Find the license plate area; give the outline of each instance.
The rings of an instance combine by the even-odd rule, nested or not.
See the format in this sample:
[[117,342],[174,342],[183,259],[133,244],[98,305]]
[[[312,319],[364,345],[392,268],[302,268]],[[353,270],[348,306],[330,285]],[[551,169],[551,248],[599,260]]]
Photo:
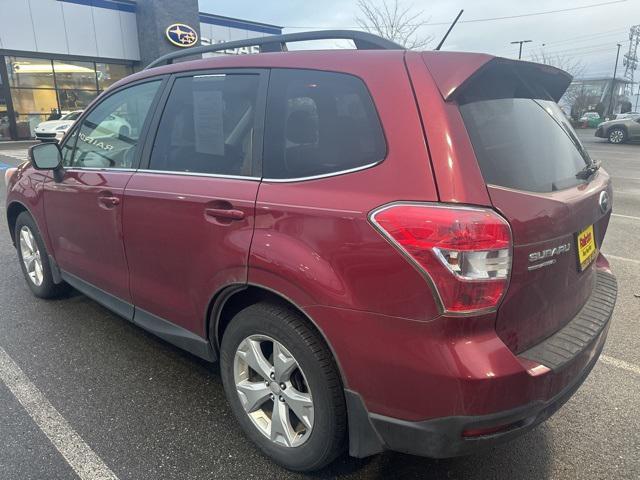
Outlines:
[[578,265],[579,271],[584,271],[594,260],[597,256],[598,252],[596,244],[593,225],[590,225],[576,234],[576,247],[578,259]]

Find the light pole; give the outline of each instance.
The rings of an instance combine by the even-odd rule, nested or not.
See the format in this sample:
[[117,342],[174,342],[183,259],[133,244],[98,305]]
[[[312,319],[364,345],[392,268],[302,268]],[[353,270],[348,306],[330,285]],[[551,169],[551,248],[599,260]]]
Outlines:
[[609,116],[613,114],[613,98],[614,94],[615,82],[617,72],[617,68],[619,57],[620,49],[622,45],[619,42],[617,45],[617,52],[612,81],[611,90],[608,108],[606,112]]
[[509,43],[514,44],[519,44],[519,54],[518,59],[520,60],[522,56],[522,51],[524,42],[525,43],[529,43],[533,41],[531,40],[520,40],[518,41],[513,41]]

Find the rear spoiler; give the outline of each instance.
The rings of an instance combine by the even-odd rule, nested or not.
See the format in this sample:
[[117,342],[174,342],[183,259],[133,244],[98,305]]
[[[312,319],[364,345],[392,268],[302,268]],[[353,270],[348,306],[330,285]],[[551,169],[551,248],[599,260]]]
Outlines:
[[561,98],[572,81],[573,77],[565,71],[552,66],[531,62],[509,59],[482,54],[474,54],[450,52],[424,52],[422,56],[425,63],[436,83],[443,98],[447,101],[454,101],[458,99],[465,93],[477,86],[482,79],[491,78],[503,78],[507,76],[517,77],[528,90],[533,98],[551,97],[556,103]]

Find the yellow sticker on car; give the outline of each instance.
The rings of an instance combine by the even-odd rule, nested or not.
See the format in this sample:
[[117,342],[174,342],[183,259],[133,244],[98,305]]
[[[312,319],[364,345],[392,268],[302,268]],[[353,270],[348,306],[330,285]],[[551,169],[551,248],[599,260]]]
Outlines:
[[593,225],[590,226],[579,232],[577,236],[577,247],[580,270],[582,271],[594,260],[597,255],[597,250],[594,235]]

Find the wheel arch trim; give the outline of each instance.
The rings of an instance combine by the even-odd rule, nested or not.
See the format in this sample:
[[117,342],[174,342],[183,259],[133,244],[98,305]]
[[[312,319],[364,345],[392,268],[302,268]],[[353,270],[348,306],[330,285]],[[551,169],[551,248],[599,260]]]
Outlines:
[[[36,224],[42,236],[42,229],[33,213],[22,201],[14,199],[7,205],[5,210],[7,223],[10,233],[10,237],[15,247],[16,246],[15,231],[15,222],[11,224],[12,219],[9,214],[12,209],[19,207],[22,211],[26,211],[31,217]],[[20,213],[14,216],[16,221]],[[46,242],[45,238],[42,239]]]
[[214,350],[218,357],[221,337],[219,339],[219,324],[223,310],[228,301],[237,294],[251,287],[258,288],[279,298],[289,304],[303,315],[305,319],[309,322],[320,335],[324,342],[327,346],[335,362],[344,389],[348,389],[348,383],[339,358],[332,344],[318,324],[299,304],[289,297],[277,290],[263,284],[252,282],[227,285],[218,290],[209,303],[206,313],[205,322],[205,330]]

